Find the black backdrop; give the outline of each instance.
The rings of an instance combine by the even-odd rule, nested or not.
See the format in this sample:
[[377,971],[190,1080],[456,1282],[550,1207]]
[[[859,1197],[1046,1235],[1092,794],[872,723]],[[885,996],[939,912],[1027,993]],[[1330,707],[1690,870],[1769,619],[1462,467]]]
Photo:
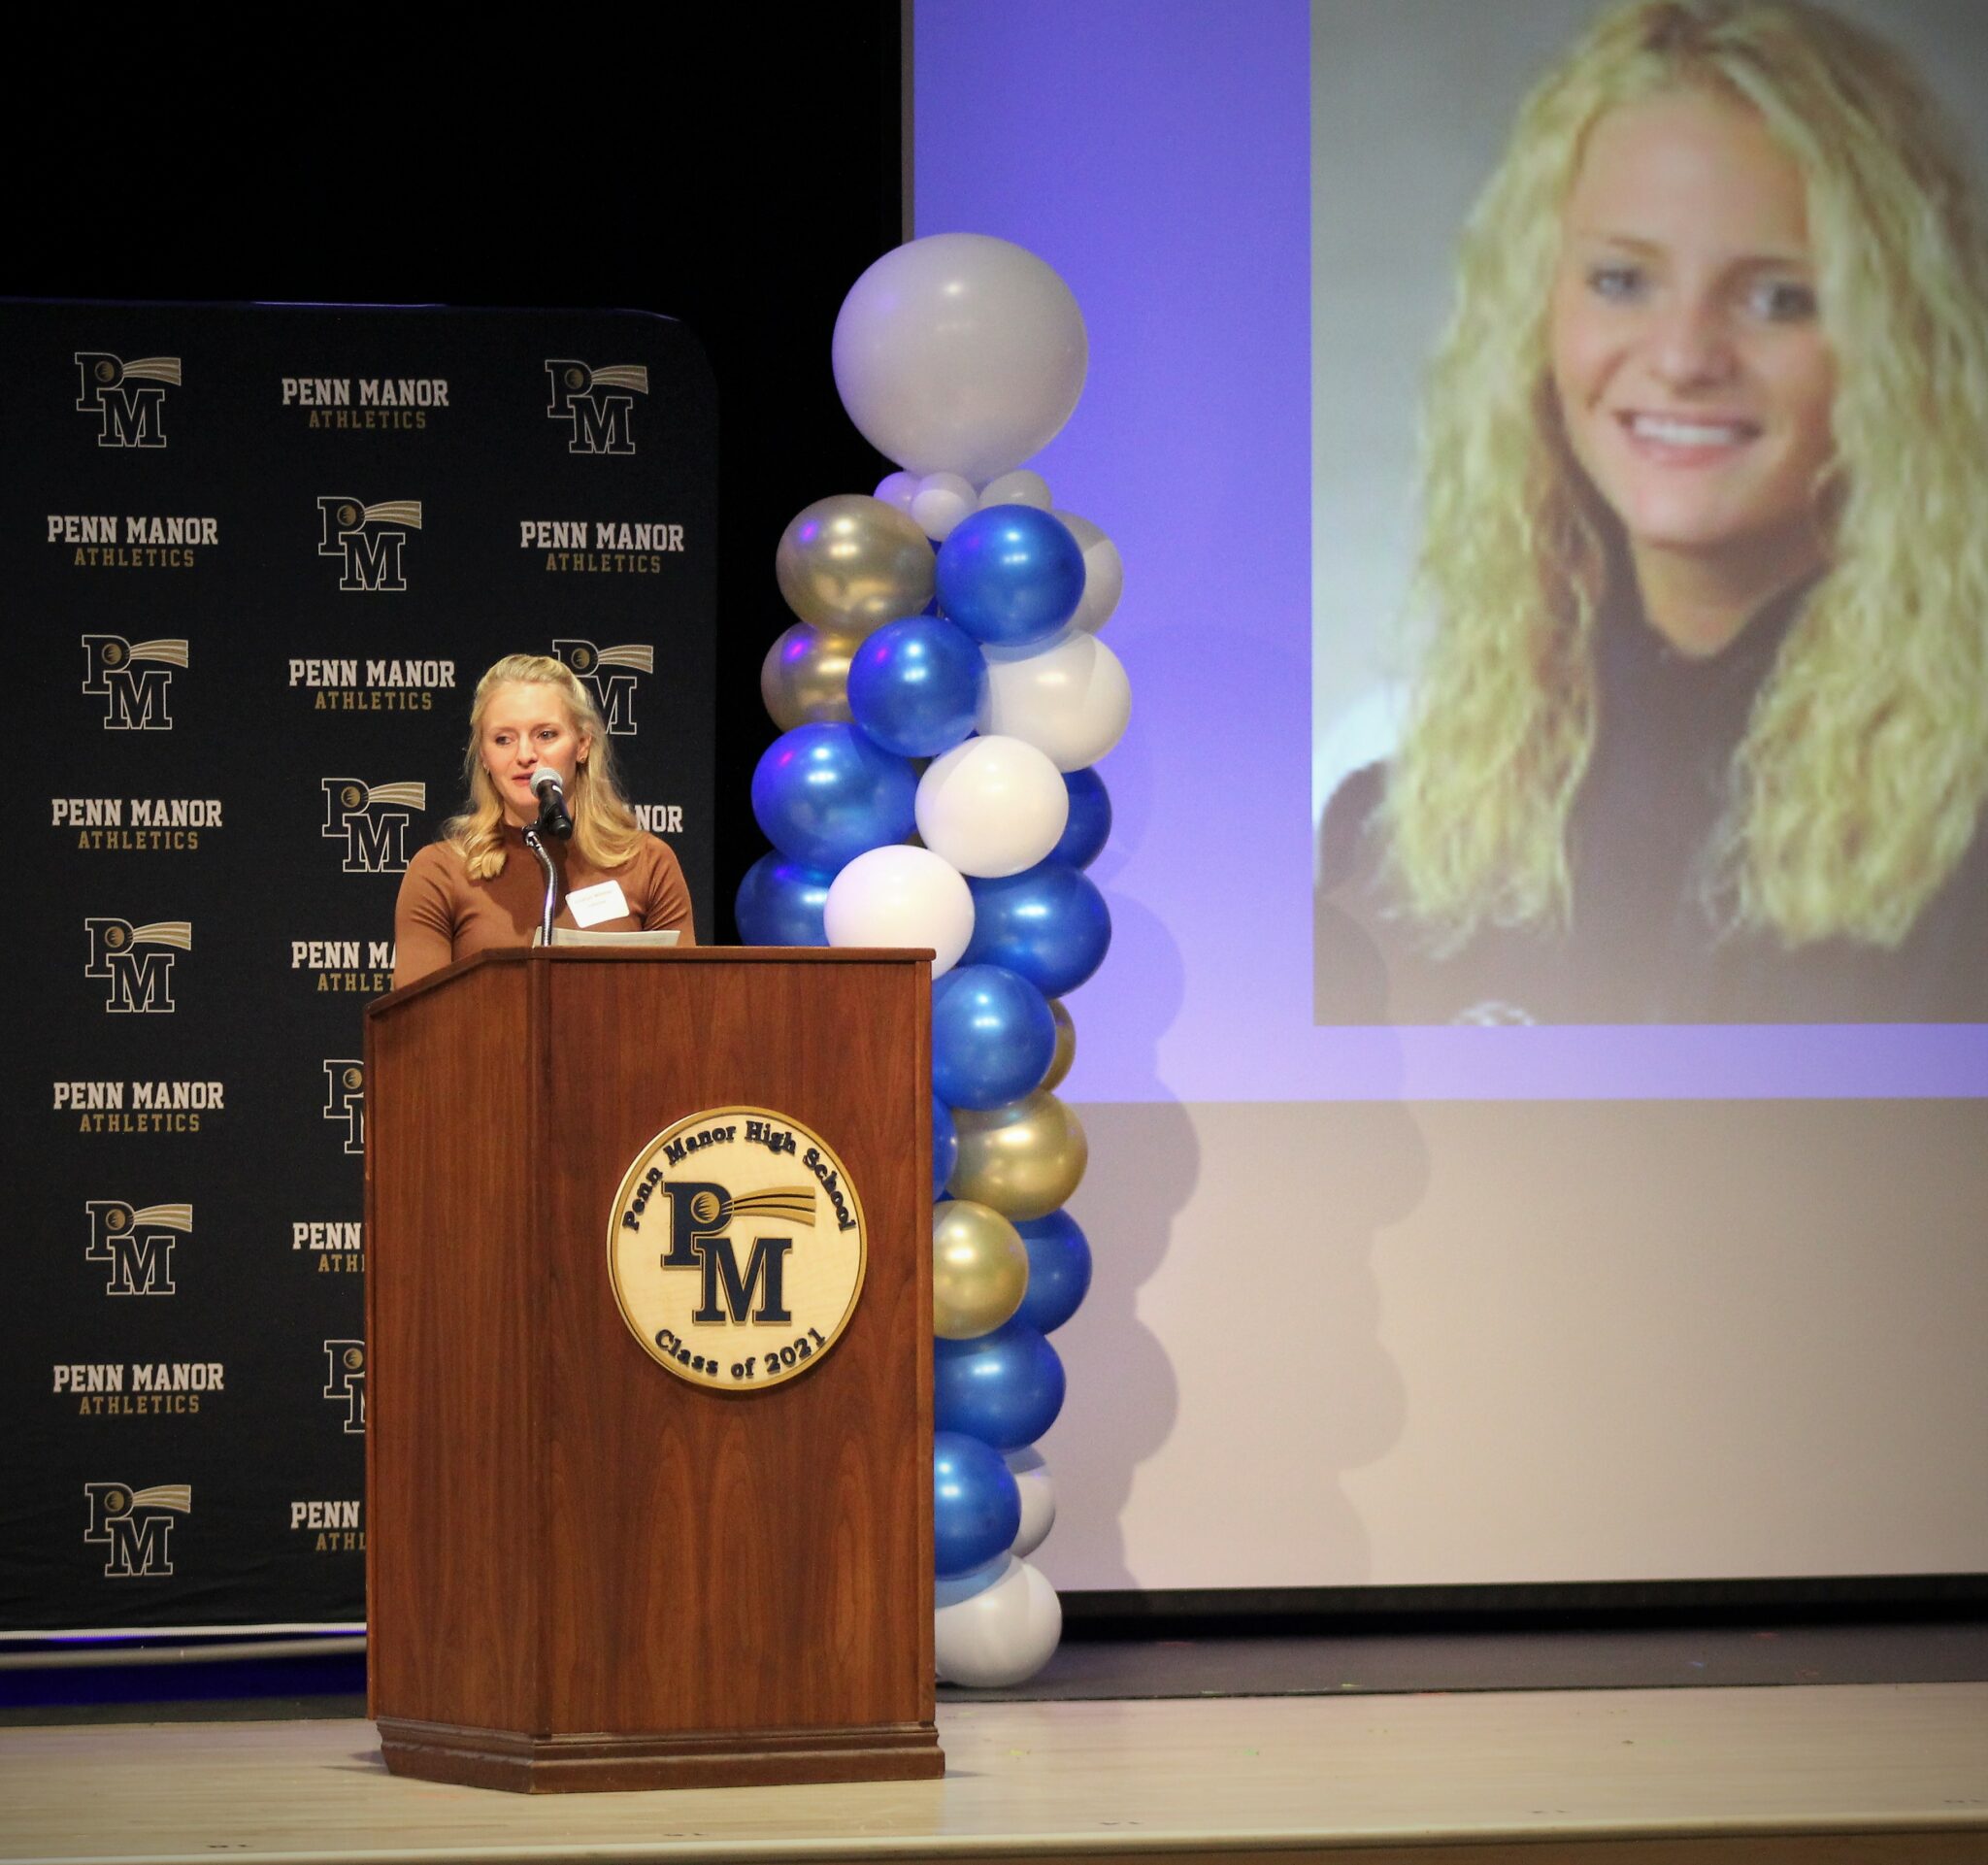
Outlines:
[[[87,66],[101,109],[71,108],[58,125],[17,112],[3,145],[19,202],[0,262],[0,296],[35,299],[639,309],[680,317],[702,340],[718,386],[715,885],[696,904],[701,934],[728,940],[735,883],[763,848],[746,801],[752,763],[773,734],[756,699],[759,660],[787,620],[772,578],[773,550],[785,519],[816,496],[869,486],[886,468],[850,428],[835,397],[827,351],[836,308],[860,270],[902,237],[899,7],[843,4],[813,24],[745,9],[728,24],[676,8],[568,41],[559,25],[486,48],[473,71],[410,29],[396,45],[351,36],[252,68],[215,62],[189,41],[130,51],[93,42],[44,50],[50,73]],[[167,1623],[349,1616],[309,1588],[243,1610],[225,1593],[175,1607]],[[51,1116],[40,1106],[17,1108],[8,1149],[13,1182],[37,1172],[35,1127]],[[81,1248],[59,1216],[22,1238],[40,1264],[68,1259]],[[6,444],[17,496],[34,468],[17,426]],[[217,688],[212,717],[260,703],[246,675],[239,694]],[[25,901],[58,929],[75,917],[33,883]],[[273,1192],[289,1162],[250,1157],[242,1166]],[[19,1322],[5,1331],[17,1359],[24,1336]],[[13,1431],[33,1434],[34,1416],[16,1414]]]
[[12,968],[24,990],[0,1076],[33,1144],[13,1196],[30,1249],[17,1264],[0,1407],[19,1434],[0,1505],[0,1622],[12,1629],[351,1621],[360,1615],[366,1359],[361,1315],[362,1003],[389,982],[394,897],[411,857],[462,796],[463,708],[478,672],[507,651],[555,652],[595,687],[626,794],[679,856],[694,896],[711,896],[715,407],[704,354],[680,323],[639,314],[42,303],[0,305],[16,438],[34,470],[0,481],[0,582],[30,641],[15,702],[38,726],[16,842],[33,856],[35,938]]
[[828,352],[836,309],[860,271],[904,237],[901,76],[908,45],[898,0],[838,0],[811,10],[681,5],[492,26],[467,54],[453,16],[399,20],[381,38],[331,22],[285,50],[168,33],[132,44],[84,20],[20,54],[20,82],[65,92],[59,110],[0,113],[0,156],[12,181],[0,297],[586,308],[654,311],[684,321],[702,341],[719,386],[716,899],[697,902],[701,935],[732,939],[731,894],[763,849],[746,801],[751,767],[774,734],[756,696],[764,650],[789,621],[773,580],[773,552],[785,520],[816,497],[870,488],[889,468],[851,428],[835,394]]

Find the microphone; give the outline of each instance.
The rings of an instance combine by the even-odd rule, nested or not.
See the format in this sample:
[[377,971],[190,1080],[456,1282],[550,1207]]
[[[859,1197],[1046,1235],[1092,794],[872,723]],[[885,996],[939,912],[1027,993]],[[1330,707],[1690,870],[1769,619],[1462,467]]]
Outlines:
[[540,802],[539,828],[558,839],[569,839],[573,831],[573,822],[567,810],[562,783],[558,773],[549,767],[540,767],[532,776],[529,786]]

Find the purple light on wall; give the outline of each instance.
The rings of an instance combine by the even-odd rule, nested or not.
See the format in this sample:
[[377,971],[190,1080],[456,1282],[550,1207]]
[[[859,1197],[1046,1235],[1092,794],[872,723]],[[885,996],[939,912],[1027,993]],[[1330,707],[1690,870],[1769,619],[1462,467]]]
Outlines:
[[1073,288],[1089,326],[1090,375],[1077,415],[1036,461],[1061,505],[1094,520],[1117,541],[1126,564],[1125,595],[1105,638],[1128,667],[1135,706],[1128,739],[1100,768],[1116,815],[1111,841],[1092,870],[1114,916],[1113,959],[1101,987],[1075,997],[1086,1101],[1988,1096],[1988,1031],[1979,1026],[1318,1029],[1311,1023],[1309,12],[1305,0],[1229,0],[1221,6],[1144,0],[1005,0],[998,7],[918,0],[914,21],[916,232],[979,231],[1017,241],[1051,264]]

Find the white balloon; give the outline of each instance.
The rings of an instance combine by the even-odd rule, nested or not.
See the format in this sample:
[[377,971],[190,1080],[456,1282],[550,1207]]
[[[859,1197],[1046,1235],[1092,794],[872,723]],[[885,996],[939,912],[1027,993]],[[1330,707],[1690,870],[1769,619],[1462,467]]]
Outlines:
[[1086,575],[1084,591],[1070,625],[1084,632],[1096,634],[1113,615],[1123,589],[1123,561],[1116,546],[1096,524],[1077,515],[1057,510],[1053,515],[1071,531],[1083,552]]
[[942,1609],[969,1598],[984,1590],[1005,1575],[1011,1562],[1010,1552],[1005,1550],[964,1574],[950,1578],[938,1578],[935,1582],[935,1606]]
[[956,471],[981,483],[1015,467],[1046,445],[1068,420],[1081,392],[1087,367],[1087,340],[1082,316],[1070,289],[1049,266],[1023,248],[985,235],[949,232],[912,241],[882,256],[860,277],[840,308],[832,342],[833,370],[843,404],[857,428],[885,455],[912,472]]
[[938,472],[919,479],[908,509],[913,519],[933,542],[943,542],[965,517],[977,509],[977,495],[972,483],[957,473]]
[[1131,702],[1129,682],[1115,654],[1094,636],[1073,631],[1043,652],[1018,661],[989,660],[987,688],[976,718],[980,732],[1018,738],[1044,751],[1061,772],[1071,772],[1096,763],[1114,748],[1127,726]]
[[1007,504],[1022,505],[1044,511],[1051,510],[1052,499],[1046,481],[1035,471],[1023,469],[1001,475],[986,483],[980,490],[977,503],[981,509]]
[[920,483],[919,475],[901,471],[897,471],[887,475],[876,485],[874,497],[910,515],[912,501]]
[[824,912],[827,940],[832,947],[929,947],[934,949],[933,977],[939,977],[956,963],[972,935],[975,908],[967,883],[949,863],[925,849],[895,845],[861,853],[841,870],[829,887]]
[[1044,859],[1061,837],[1068,820],[1069,792],[1055,765],[1042,750],[1011,736],[973,737],[934,760],[919,781],[915,801],[916,827],[924,846],[965,875],[991,879],[1016,874]]
[[1016,1481],[1021,1499],[1021,1525],[1010,1551],[1024,1558],[1038,1549],[1053,1527],[1056,1511],[1054,1490],[1044,1459],[1033,1446],[1003,1453],[1005,1462]]
[[1040,1670],[1056,1649],[1063,1629],[1059,1598],[1047,1580],[1026,1561],[1011,1556],[1008,1569],[990,1585],[967,1598],[935,1609],[935,1655],[937,1670],[946,1681],[971,1687],[1001,1687],[1022,1682]]

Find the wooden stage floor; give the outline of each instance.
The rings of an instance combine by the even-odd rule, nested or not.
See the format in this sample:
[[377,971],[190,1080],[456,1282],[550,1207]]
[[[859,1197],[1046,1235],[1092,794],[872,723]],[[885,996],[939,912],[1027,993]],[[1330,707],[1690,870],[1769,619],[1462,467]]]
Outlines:
[[370,1724],[353,1720],[83,1725],[0,1729],[0,1859],[82,1865],[210,1865],[216,1859],[273,1865],[503,1865],[535,1860],[970,1860],[1321,1858],[1335,1865],[1888,1865],[1897,1860],[1979,1865],[1988,1860],[1988,1687],[1985,1683],[944,1705],[939,1715],[948,1773],[938,1782],[529,1798],[398,1780],[384,1774]]

